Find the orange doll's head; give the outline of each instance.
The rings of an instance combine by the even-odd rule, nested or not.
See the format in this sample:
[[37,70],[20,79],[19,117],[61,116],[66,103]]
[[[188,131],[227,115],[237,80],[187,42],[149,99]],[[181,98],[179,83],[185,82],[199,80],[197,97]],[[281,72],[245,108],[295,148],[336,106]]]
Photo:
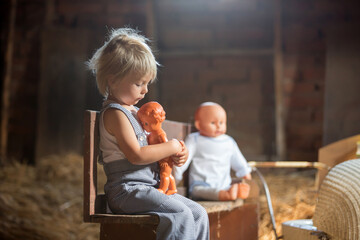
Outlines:
[[163,108],[159,103],[155,102],[149,102],[145,104],[138,110],[137,115],[144,129],[149,132],[155,131],[161,129],[161,125],[164,120],[165,120],[165,112]]
[[205,102],[199,106],[195,113],[195,126],[201,135],[209,137],[217,137],[221,135],[226,133],[227,128],[226,121],[227,119],[225,110],[217,103],[209,102]]

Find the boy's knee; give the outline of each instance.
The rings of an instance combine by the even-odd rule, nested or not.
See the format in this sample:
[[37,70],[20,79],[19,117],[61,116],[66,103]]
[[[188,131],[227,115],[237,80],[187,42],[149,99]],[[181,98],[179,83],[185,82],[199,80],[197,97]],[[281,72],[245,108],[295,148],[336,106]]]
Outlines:
[[198,203],[197,202],[197,206],[196,211],[199,212],[200,215],[204,215],[207,216],[207,212],[205,208],[201,205]]
[[201,211],[200,216],[207,221],[208,221],[208,216],[207,212],[205,208],[201,207]]
[[189,207],[185,206],[182,208],[182,214],[188,217],[192,217],[193,213]]

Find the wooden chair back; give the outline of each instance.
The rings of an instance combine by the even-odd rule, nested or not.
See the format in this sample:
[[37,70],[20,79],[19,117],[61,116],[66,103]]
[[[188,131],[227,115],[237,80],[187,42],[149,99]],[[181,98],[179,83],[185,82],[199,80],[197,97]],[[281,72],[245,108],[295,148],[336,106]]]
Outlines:
[[95,111],[86,111],[84,115],[84,168],[83,183],[84,185],[83,190],[84,202],[83,206],[84,214],[84,222],[91,222],[91,218],[95,213],[95,206],[97,195],[97,169],[98,147],[97,149],[99,139],[98,138],[98,113]]

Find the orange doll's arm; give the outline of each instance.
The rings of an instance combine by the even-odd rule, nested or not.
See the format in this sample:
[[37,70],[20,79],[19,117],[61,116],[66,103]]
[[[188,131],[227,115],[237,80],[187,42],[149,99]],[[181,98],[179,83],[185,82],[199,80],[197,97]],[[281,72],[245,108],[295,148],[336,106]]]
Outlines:
[[162,131],[161,135],[160,133],[158,137],[160,142],[168,142],[168,141],[165,131]]

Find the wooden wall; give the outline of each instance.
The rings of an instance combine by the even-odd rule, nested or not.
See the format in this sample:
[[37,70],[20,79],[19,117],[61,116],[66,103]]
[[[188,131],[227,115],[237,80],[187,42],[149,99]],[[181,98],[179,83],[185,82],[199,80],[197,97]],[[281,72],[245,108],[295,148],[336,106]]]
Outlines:
[[329,37],[327,43],[326,74],[326,85],[324,111],[324,132],[323,141],[325,145],[360,133],[360,28],[353,28],[352,24],[344,24],[333,26],[329,31]]
[[82,140],[83,126],[81,121],[86,103],[86,87],[88,82],[85,62],[87,58],[86,54],[89,35],[86,30],[77,30],[62,28],[43,29],[41,36],[41,58],[40,67],[41,71],[39,83],[38,96],[37,127],[36,156],[41,157],[56,153],[63,152],[79,151],[82,147]]
[[169,118],[192,122],[194,112],[199,104],[206,101],[218,102],[226,109],[228,116],[228,134],[234,137],[245,155],[250,158],[265,160],[275,154],[274,146],[275,142],[274,89],[273,55],[274,7],[272,2],[266,1],[169,1],[156,1],[155,10],[155,31],[158,41],[159,59],[163,67],[160,71],[158,87],[159,99],[166,109]]
[[[359,28],[359,2],[354,0],[330,2],[321,0],[313,1],[292,0],[288,1],[247,0],[243,1],[200,0],[188,1],[164,0],[151,1],[141,0],[102,1],[88,0],[34,1],[17,0],[14,48],[9,95],[8,127],[2,133],[7,132],[6,151],[7,158],[33,162],[36,157],[73,151],[81,154],[82,112],[85,108],[100,109],[101,98],[97,92],[94,78],[85,68],[84,63],[103,42],[108,28],[127,26],[136,27],[153,40],[153,46],[157,51],[156,56],[162,65],[157,83],[153,85],[147,99],[160,101],[167,112],[168,119],[184,121],[191,121],[196,106],[204,101],[216,101],[224,106],[229,116],[228,133],[234,137],[248,160],[278,160],[277,121],[281,116],[284,137],[285,159],[312,161],[317,160],[317,151],[322,145],[326,130],[324,126],[324,109],[329,109],[323,99],[331,93],[326,92],[328,36],[329,28],[335,24],[351,23],[351,29]],[[1,56],[4,63],[9,30],[9,25],[2,23],[1,38]],[[8,18],[11,4],[10,0],[1,2],[1,18]],[[276,11],[280,2],[280,21],[276,23]],[[277,68],[275,58],[280,56],[282,68]],[[275,80],[280,78],[281,92],[277,91]],[[280,104],[283,109],[282,117],[276,110]],[[6,63],[0,69],[4,77]],[[280,93],[282,102],[275,104]],[[346,122],[349,118],[337,118]]]

